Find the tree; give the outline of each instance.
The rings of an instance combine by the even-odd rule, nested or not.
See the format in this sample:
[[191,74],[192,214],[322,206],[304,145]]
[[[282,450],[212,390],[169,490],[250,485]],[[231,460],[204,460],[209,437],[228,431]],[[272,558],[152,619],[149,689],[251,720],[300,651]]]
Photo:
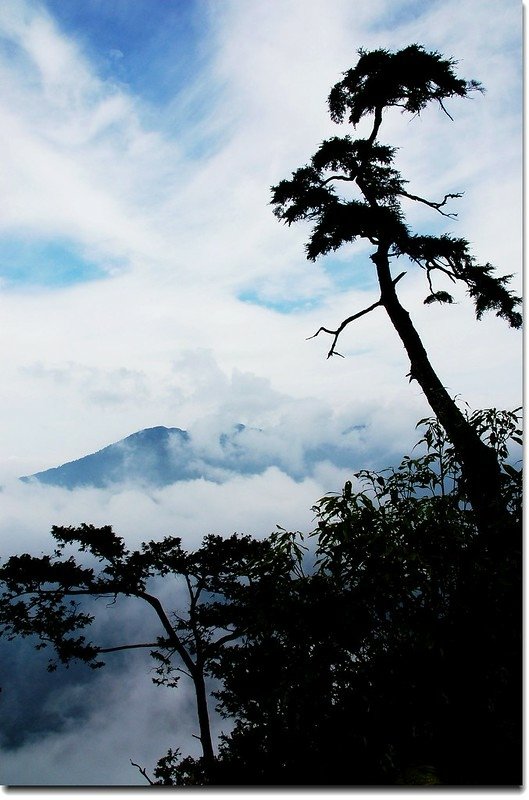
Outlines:
[[[227,599],[237,597],[241,606],[242,596],[263,580],[271,586],[288,566],[280,552],[275,551],[271,542],[255,540],[248,536],[207,536],[196,552],[185,552],[179,537],[168,537],[160,542],[144,543],[139,550],[129,551],[109,525],[99,528],[84,523],[79,528],[53,526],[52,535],[58,545],[52,554],[36,557],[28,554],[10,556],[0,568],[0,634],[12,639],[18,637],[37,637],[36,649],[52,647],[56,654],[48,663],[48,670],[55,670],[59,662],[66,666],[75,658],[95,669],[105,666],[100,655],[141,648],[149,650],[157,665],[154,682],[175,688],[182,673],[191,679],[194,687],[202,753],[199,772],[210,779],[215,759],[210,727],[206,679],[210,662],[232,640],[242,635],[236,614],[226,620]],[[139,598],[154,612],[156,624],[151,641],[122,643],[109,647],[88,642],[83,632],[95,619],[86,606],[86,599],[115,599],[119,596]],[[188,610],[167,612],[157,594],[161,581],[174,579],[185,594],[182,603]],[[65,553],[73,548],[81,560]]]
[[[395,149],[378,141],[384,113],[395,107],[417,116],[432,101],[437,102],[444,113],[451,118],[443,102],[453,97],[466,98],[472,91],[483,91],[479,82],[460,79],[455,72],[456,62],[415,44],[394,53],[381,49],[369,52],[360,50],[358,63],[331,90],[328,101],[331,118],[335,123],[350,122],[354,129],[366,116],[373,119],[371,131],[367,138],[332,137],[321,144],[308,165],[295,171],[290,180],[283,180],[271,190],[275,216],[289,225],[300,220],[307,220],[314,224],[306,246],[307,258],[313,260],[358,239],[365,239],[375,248],[371,256],[380,289],[380,297],[373,304],[343,320],[335,330],[321,326],[314,336],[323,332],[333,336],[328,356],[337,355],[336,346],[340,335],[349,324],[380,307],[384,308],[404,346],[410,361],[410,379],[419,383],[433,411],[443,426],[460,457],[463,473],[480,528],[490,547],[502,552],[505,529],[509,521],[502,498],[500,468],[494,450],[482,442],[448,393],[431,365],[420,337],[408,313],[400,303],[396,287],[406,273],[392,274],[392,263],[404,257],[424,271],[430,289],[424,303],[450,303],[454,300],[447,291],[434,288],[433,278],[439,276],[464,285],[475,306],[477,319],[490,309],[516,329],[521,326],[521,316],[516,309],[520,301],[506,286],[512,276],[496,277],[492,264],[477,264],[467,240],[449,235],[429,236],[414,234],[406,224],[401,203],[402,198],[424,204],[445,217],[455,216],[445,210],[448,202],[461,196],[458,192],[446,194],[441,201],[430,200],[407,192],[406,182],[394,167]],[[345,184],[358,192],[354,200],[339,196],[338,187]]]
[[[462,476],[458,457],[437,420],[424,420],[423,455],[405,457],[399,467],[377,472],[363,470],[337,494],[330,494],[315,504],[316,526],[312,539],[313,567],[295,535],[282,539],[292,558],[292,569],[268,599],[266,617],[249,615],[244,636],[217,655],[213,671],[221,684],[217,694],[222,714],[237,721],[231,734],[222,738],[216,774],[220,783],[314,785],[437,783],[453,785],[515,785],[521,782],[522,679],[520,606],[513,604],[512,586],[520,583],[519,564],[515,553],[498,563],[484,550]],[[507,460],[509,441],[520,442],[518,415],[490,410],[466,416],[469,422],[497,452],[501,464],[502,492],[513,525],[521,524],[522,473]]]

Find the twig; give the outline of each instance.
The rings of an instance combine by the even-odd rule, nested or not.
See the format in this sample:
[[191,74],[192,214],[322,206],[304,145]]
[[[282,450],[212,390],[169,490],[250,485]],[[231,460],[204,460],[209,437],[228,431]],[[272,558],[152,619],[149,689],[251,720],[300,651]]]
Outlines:
[[[342,322],[336,330],[331,330],[322,326],[318,330],[315,334],[307,338],[307,340],[317,337],[322,331],[334,337],[332,344],[327,356],[329,358],[334,355],[344,358],[344,356],[336,351],[335,347],[340,334],[344,329],[348,325],[352,322],[369,313],[383,304],[381,297],[377,302],[357,313],[349,317]],[[394,286],[397,284],[406,273],[402,271],[392,282]]]
[[429,201],[419,196],[413,195],[403,190],[401,190],[398,194],[410,199],[424,204],[438,211],[439,213],[448,218],[453,219],[457,218],[457,213],[446,213],[441,210],[441,207],[445,205],[448,199],[457,199],[462,197],[464,193],[450,193],[445,195],[443,201],[439,202]]
[[335,351],[335,347],[340,334],[346,326],[355,320],[369,313],[377,307],[381,305],[381,300],[379,300],[375,303],[343,321],[337,329],[333,331],[322,326],[313,336],[307,337],[307,340],[317,337],[322,331],[334,336],[333,342],[327,356],[328,359],[333,355],[339,355],[340,357],[344,357],[343,355]]
[[187,671],[184,669],[180,667],[176,667],[175,669],[188,677],[192,679],[192,675]]
[[453,121],[453,118],[447,110],[444,105],[441,99],[439,97],[438,99],[439,105],[440,105],[444,113],[448,116],[451,121]]
[[130,759],[130,761],[131,765],[137,768],[145,779],[147,780],[150,785],[155,785],[155,784],[148,775],[145,769],[141,767]]

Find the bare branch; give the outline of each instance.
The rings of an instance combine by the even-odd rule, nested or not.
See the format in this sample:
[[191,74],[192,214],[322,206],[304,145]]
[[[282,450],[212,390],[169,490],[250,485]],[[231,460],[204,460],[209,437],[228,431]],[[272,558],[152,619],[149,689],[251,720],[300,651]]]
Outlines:
[[451,270],[444,266],[438,261],[434,259],[432,259],[423,264],[421,260],[410,255],[410,260],[415,263],[423,269],[427,271],[428,275],[432,270],[438,270],[446,275],[450,279],[452,283],[456,283],[456,278]]
[[198,661],[202,651],[202,639],[198,628],[196,616],[199,595],[202,590],[202,586],[194,591],[188,573],[184,575],[190,599],[189,618],[189,622],[191,626],[196,653],[196,660]]
[[92,596],[97,600],[102,599],[110,599],[116,596],[114,592],[107,594],[93,588],[79,589],[68,589],[64,588],[52,589],[44,589],[39,588],[35,589],[30,589],[10,594],[9,599],[14,600],[32,595],[36,598],[34,602],[27,601],[28,609],[37,604],[39,598],[53,597]]
[[444,105],[441,99],[438,99],[439,104],[443,111],[449,118],[452,121],[454,121],[453,118],[447,110]]
[[370,146],[375,141],[382,121],[382,112],[383,108],[381,105],[377,105],[375,108],[373,128],[367,142]]
[[448,218],[453,219],[457,218],[457,213],[444,213],[441,209],[446,203],[448,199],[457,199],[462,197],[464,193],[452,193],[446,194],[441,202],[429,201],[419,196],[413,195],[403,190],[401,190],[398,194],[414,201],[420,202],[438,211],[439,213]]
[[180,667],[175,667],[176,671],[180,672],[185,675],[191,679],[193,679],[193,677],[189,672],[184,669]]
[[440,264],[438,262],[434,262],[435,265],[434,268],[442,272],[448,276],[448,278],[453,282],[451,283],[456,283],[456,278],[454,274],[448,269],[444,267]]
[[126,645],[118,646],[107,648],[98,648],[98,653],[107,653],[120,651],[132,649],[160,647],[160,642],[153,643],[142,643]]
[[380,298],[379,300],[367,308],[344,320],[336,330],[332,330],[322,327],[312,336],[307,338],[307,340],[317,337],[322,331],[334,336],[333,342],[331,348],[328,353],[327,358],[328,358],[335,354],[338,355],[342,355],[335,352],[335,346],[340,334],[346,326],[355,320],[369,313],[382,304]]
[[217,640],[211,643],[210,648],[216,648],[221,646],[227,642],[239,638],[244,633],[241,631],[233,631],[221,637]]
[[429,286],[430,291],[433,295],[434,291],[431,278],[431,272],[433,268],[434,267],[429,266],[427,267],[426,268],[427,278]]
[[130,759],[130,761],[131,765],[137,768],[145,779],[147,780],[150,785],[155,785],[155,784],[148,775],[145,769],[141,767]]
[[145,592],[131,592],[133,595],[143,599],[152,606],[168,635],[168,639],[178,653],[188,670],[194,675],[195,665],[177,633],[171,625],[166,613],[160,601],[155,597]]
[[[344,358],[342,354],[338,353],[335,349],[339,336],[347,325],[372,311],[376,308],[382,305],[382,297],[377,302],[346,319],[342,322],[336,330],[331,330],[322,326],[318,330],[315,334],[307,338],[307,340],[317,337],[322,331],[334,337],[332,344],[327,356],[329,358],[334,355]],[[402,272],[392,281],[393,285],[396,285],[406,273]]]
[[357,174],[349,176],[337,175],[333,175],[322,181],[322,185],[325,185],[334,180],[338,180],[350,182],[354,182],[357,178]]

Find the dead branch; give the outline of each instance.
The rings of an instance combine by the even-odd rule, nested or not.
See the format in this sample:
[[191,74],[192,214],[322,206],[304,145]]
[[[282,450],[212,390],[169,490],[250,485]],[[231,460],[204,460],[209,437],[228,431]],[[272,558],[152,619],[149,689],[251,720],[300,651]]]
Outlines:
[[[322,331],[334,337],[331,347],[327,355],[327,359],[334,355],[344,358],[342,354],[338,353],[335,349],[339,336],[347,325],[372,311],[383,304],[381,297],[377,302],[357,313],[349,317],[342,322],[336,330],[331,330],[322,326],[318,330],[315,334],[307,338],[307,340],[317,337]],[[402,272],[392,281],[393,285],[396,285],[406,273]]]
[[130,759],[130,761],[131,765],[137,768],[145,779],[147,780],[150,785],[155,785],[155,784],[148,775],[145,769],[141,767]]
[[398,194],[414,201],[420,202],[438,211],[439,213],[448,218],[453,219],[457,218],[457,213],[444,213],[441,209],[446,203],[448,199],[457,199],[462,197],[464,193],[452,193],[446,194],[441,202],[429,201],[419,196],[413,195],[403,190],[401,190]]
[[444,113],[448,116],[451,121],[453,121],[453,117],[451,115],[447,110],[442,101],[439,97],[438,99],[438,102],[440,106]]
[[322,185],[325,185],[332,181],[339,180],[341,181],[352,182],[356,181],[357,177],[358,170],[349,176],[341,175],[332,175],[322,181]]

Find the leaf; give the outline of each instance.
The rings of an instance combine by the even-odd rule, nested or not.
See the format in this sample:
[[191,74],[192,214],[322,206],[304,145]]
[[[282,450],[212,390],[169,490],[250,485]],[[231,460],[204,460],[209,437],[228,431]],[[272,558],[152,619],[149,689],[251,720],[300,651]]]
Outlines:
[[521,471],[517,470],[511,465],[507,463],[505,463],[502,465],[505,472],[511,477],[516,479],[520,477]]

